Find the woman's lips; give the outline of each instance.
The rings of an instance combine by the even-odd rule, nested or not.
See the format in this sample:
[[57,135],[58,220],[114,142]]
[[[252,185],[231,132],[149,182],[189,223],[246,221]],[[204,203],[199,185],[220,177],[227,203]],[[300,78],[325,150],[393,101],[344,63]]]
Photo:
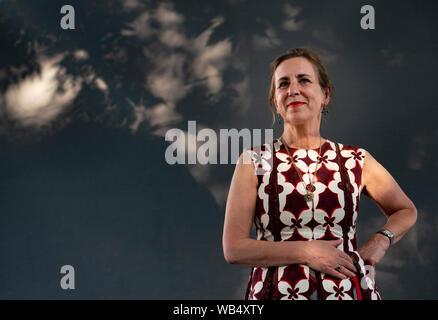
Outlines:
[[306,103],[302,102],[293,102],[289,104],[288,103],[288,107],[290,107],[295,108],[300,106]]

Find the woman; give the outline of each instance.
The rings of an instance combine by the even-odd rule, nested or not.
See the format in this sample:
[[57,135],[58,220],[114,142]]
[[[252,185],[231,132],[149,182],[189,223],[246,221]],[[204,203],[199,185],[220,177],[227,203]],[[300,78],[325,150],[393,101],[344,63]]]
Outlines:
[[[416,208],[389,173],[364,149],[331,141],[320,136],[321,117],[326,111],[333,89],[326,71],[318,56],[306,48],[297,48],[278,57],[272,64],[270,103],[274,117],[273,103],[284,124],[283,134],[270,145],[265,145],[243,152],[235,169],[228,196],[224,226],[223,239],[224,256],[229,263],[253,267],[245,298],[250,299],[381,299],[374,283],[374,267],[384,256],[390,245],[397,243],[415,223],[417,215]],[[380,207],[387,217],[387,222],[358,250],[356,243],[356,223],[360,195],[362,191]],[[253,221],[256,225],[257,239],[249,238]]]

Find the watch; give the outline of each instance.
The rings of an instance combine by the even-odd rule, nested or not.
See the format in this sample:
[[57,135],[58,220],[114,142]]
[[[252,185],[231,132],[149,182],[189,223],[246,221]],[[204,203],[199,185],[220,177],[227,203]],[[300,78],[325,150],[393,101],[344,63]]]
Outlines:
[[381,234],[387,237],[390,241],[390,245],[392,245],[394,237],[394,234],[390,231],[386,229],[383,229],[376,232],[377,233]]

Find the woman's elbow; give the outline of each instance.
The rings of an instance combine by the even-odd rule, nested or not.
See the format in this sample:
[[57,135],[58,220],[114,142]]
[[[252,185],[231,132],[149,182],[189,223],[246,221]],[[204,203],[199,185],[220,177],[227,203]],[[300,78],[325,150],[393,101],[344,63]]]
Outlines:
[[237,260],[235,256],[229,253],[231,252],[228,251],[224,251],[224,257],[227,263],[230,264],[234,265],[238,264]]
[[235,264],[239,264],[239,259],[238,246],[230,241],[224,241],[223,244],[223,249],[224,257],[227,262],[227,263],[235,265]]

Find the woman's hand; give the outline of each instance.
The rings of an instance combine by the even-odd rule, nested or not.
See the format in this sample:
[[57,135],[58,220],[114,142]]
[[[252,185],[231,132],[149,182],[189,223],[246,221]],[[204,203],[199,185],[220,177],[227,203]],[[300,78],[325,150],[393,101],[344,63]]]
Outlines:
[[383,235],[379,234],[375,234],[370,238],[366,244],[361,247],[358,251],[365,263],[374,267],[379,263],[384,256],[386,252],[389,247],[390,243],[389,239]]
[[[308,242],[308,246],[306,250],[307,259],[306,260],[306,264],[311,268],[317,271],[322,272],[340,279],[344,279],[355,276],[356,269],[351,258],[344,252],[336,248],[342,243],[342,238],[337,240],[316,240]],[[335,270],[338,265],[341,267],[339,271]]]

